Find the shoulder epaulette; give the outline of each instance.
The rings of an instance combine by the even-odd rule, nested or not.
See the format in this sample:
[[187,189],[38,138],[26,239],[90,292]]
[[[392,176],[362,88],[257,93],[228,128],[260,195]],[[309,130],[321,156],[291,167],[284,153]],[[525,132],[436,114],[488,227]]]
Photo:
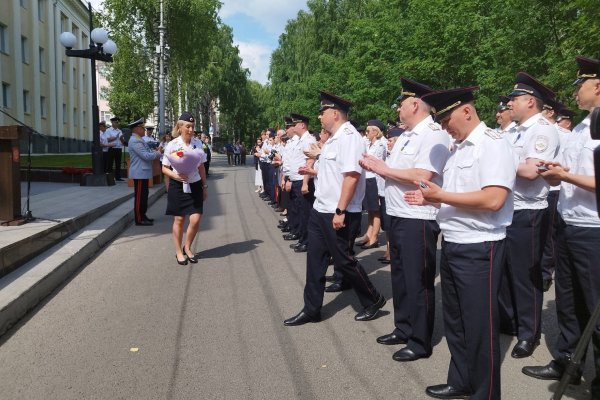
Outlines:
[[502,135],[498,132],[497,131],[490,128],[486,128],[488,129],[485,129],[485,134],[490,137],[494,139],[498,139],[502,138]]
[[441,130],[441,126],[435,123],[432,123],[428,124],[428,126],[431,130],[436,131]]
[[540,118],[538,121],[539,124],[542,125],[550,125],[548,121],[544,118]]
[[348,135],[353,133],[353,130],[349,129],[351,128],[345,127],[344,130],[345,133],[348,134]]

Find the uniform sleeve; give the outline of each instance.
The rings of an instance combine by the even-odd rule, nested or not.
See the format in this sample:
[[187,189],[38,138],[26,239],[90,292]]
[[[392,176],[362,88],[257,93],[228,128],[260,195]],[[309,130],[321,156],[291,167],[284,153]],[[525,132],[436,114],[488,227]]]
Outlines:
[[163,152],[164,155],[162,159],[162,165],[169,167],[171,166],[170,160],[168,159],[167,154],[170,154],[172,150],[171,142],[169,142],[165,147],[164,154]]
[[544,160],[553,160],[556,156],[559,145],[559,138],[556,129],[550,125],[538,125],[526,144],[524,149],[525,159],[532,158]]
[[478,158],[479,166],[479,179],[481,188],[489,186],[500,186],[505,187],[512,191],[514,186],[516,177],[517,163],[512,153],[510,145],[506,140],[500,139],[495,139],[485,136],[481,144],[481,151]]
[[[362,173],[363,169],[359,164],[359,160],[362,159],[362,155],[366,150],[365,142],[359,135],[353,134],[345,137],[340,140],[339,153],[337,157],[339,161],[340,170],[342,173],[353,172]],[[342,135],[347,135],[346,133],[342,133]]]
[[450,154],[449,147],[449,138],[445,131],[431,131],[424,140],[416,158],[414,168],[424,169],[442,176],[443,169]]
[[144,160],[149,161],[153,160],[157,157],[157,153],[151,150],[147,146],[143,141],[139,140],[130,141],[129,146],[129,151],[133,153],[137,156]]

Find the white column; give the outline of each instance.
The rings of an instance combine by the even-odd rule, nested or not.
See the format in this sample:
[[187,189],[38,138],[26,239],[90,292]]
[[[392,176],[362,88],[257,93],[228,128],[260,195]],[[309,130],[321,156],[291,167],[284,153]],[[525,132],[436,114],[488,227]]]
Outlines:
[[12,47],[13,53],[13,59],[15,78],[13,83],[14,87],[13,106],[15,111],[13,115],[18,119],[22,121],[24,120],[23,100],[22,101],[23,93],[23,73],[21,41],[22,32],[21,23],[21,8],[18,2],[14,2],[12,19],[13,23],[12,35],[13,43]]
[[33,37],[31,38],[32,50],[32,69],[34,81],[33,82],[33,89],[30,94],[30,102],[32,107],[31,112],[33,113],[34,127],[39,133],[47,133],[42,131],[41,116],[41,104],[40,100],[41,86],[40,80],[41,80],[39,47],[40,43],[39,39],[40,35],[40,29],[39,14],[38,10],[39,2],[34,0],[30,2],[31,10],[31,18]]

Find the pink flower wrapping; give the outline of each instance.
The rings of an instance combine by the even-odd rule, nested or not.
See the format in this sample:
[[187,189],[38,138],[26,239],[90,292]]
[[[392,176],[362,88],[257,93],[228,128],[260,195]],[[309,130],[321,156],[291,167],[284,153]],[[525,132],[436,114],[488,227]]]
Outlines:
[[[195,150],[189,151],[180,149],[166,155],[172,166],[178,173],[186,175],[192,174],[198,167],[202,159],[203,152]],[[184,181],[183,188],[184,193],[191,193],[191,189],[189,183],[185,182]]]

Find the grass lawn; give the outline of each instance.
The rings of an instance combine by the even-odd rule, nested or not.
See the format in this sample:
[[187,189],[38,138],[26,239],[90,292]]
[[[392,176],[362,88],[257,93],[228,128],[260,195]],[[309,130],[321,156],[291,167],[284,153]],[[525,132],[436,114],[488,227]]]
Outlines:
[[[91,168],[92,164],[91,159],[91,154],[79,155],[61,154],[63,155],[37,155],[31,157],[31,162],[32,168],[57,167],[64,167]],[[21,167],[27,167],[28,163],[28,156],[21,154],[20,163]]]

